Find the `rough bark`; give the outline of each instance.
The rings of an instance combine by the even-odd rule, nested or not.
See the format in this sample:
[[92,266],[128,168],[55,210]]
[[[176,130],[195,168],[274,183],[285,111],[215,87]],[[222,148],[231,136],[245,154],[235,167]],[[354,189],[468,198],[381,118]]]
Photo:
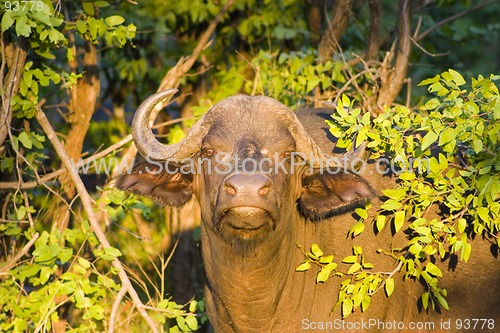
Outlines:
[[380,0],[369,0],[370,15],[369,36],[366,58],[367,61],[373,60],[377,60],[380,43],[381,18],[381,4]]
[[[397,39],[397,50],[391,50],[386,56],[380,70],[381,86],[377,101],[377,106],[380,112],[384,106],[388,106],[392,104],[398,95],[404,83],[409,63],[409,58],[411,50],[411,1],[407,0],[402,0],[400,3],[400,7],[398,16]],[[396,51],[396,59],[393,69],[391,66],[392,59],[394,55]]]
[[28,45],[29,44],[28,39],[24,37],[20,37],[16,46],[11,41],[7,39],[7,35],[2,34],[2,56],[2,74],[4,73],[5,65],[8,69],[6,75],[2,79],[2,103],[0,111],[0,147],[2,146],[7,136],[9,127],[12,120],[12,115],[11,100],[18,92],[24,67],[26,60]]
[[347,27],[350,18],[353,1],[351,0],[346,0],[344,1],[336,1],[333,10],[332,16],[328,22],[328,26],[321,39],[318,51],[318,63],[323,63],[329,60],[332,56],[332,55],[340,50],[338,41]]

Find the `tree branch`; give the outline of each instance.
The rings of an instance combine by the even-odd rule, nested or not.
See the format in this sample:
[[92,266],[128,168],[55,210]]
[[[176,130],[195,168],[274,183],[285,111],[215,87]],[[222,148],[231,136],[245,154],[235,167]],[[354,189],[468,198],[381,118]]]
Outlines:
[[[67,171],[64,167],[41,177],[35,181],[24,182],[18,183],[20,182],[0,182],[0,189],[18,189],[16,188],[25,189],[32,188],[56,178]],[[132,136],[128,134],[125,138],[103,150],[89,157],[84,159],[80,162],[74,165],[78,168],[82,166],[90,163],[98,159],[106,156],[110,153],[119,148],[123,146],[132,140]]]
[[177,88],[180,80],[191,68],[207,44],[212,34],[214,33],[215,29],[222,19],[227,10],[234,4],[234,0],[228,0],[226,3],[209,25],[200,38],[197,45],[190,56],[186,58],[181,58],[175,66],[169,70],[162,81],[157,91],[162,91],[169,88]]
[[14,266],[16,262],[20,260],[24,255],[26,255],[31,247],[39,237],[39,233],[35,233],[32,238],[21,250],[19,253],[18,253],[10,260],[1,267],[0,268],[0,275],[4,274],[8,272],[12,266]]
[[[58,138],[56,134],[42,110],[38,108],[36,118],[49,139],[74,183],[79,194],[85,211],[91,227],[103,248],[111,248],[110,244],[100,227],[93,207],[91,198],[77,172],[72,166],[70,159],[65,150],[64,146]],[[146,321],[153,332],[158,333],[157,327],[145,309],[137,293],[133,287],[130,280],[127,275],[121,262],[117,258],[113,260],[112,265],[117,269],[119,278],[123,285],[127,290],[139,312]]]
[[[24,37],[20,37],[15,50],[12,42],[6,47],[4,40],[4,34],[2,31],[1,38],[2,63],[0,70],[0,90],[2,102],[0,110],[0,147],[2,146],[7,136],[12,119],[12,113],[11,100],[18,92],[24,67],[26,61],[28,45],[28,39]],[[3,76],[6,65],[9,69],[5,77]]]
[[351,0],[343,0],[341,1],[336,1],[331,18],[328,22],[328,27],[325,31],[321,39],[318,51],[318,63],[323,63],[331,59],[332,55],[339,50],[339,42],[340,38],[347,27],[350,18],[353,1]]
[[376,60],[378,59],[378,53],[380,45],[381,16],[381,4],[380,0],[369,0],[370,15],[369,36],[368,46],[367,50],[366,59],[367,61]]
[[417,43],[424,38],[430,33],[445,24],[469,14],[486,6],[490,5],[494,3],[500,2],[500,0],[490,0],[463,11],[459,13],[449,17],[439,22],[422,33],[413,39],[417,42]]
[[126,294],[127,293],[127,289],[124,285],[120,290],[115,299],[113,303],[112,310],[110,314],[109,323],[108,333],[113,333],[115,329],[115,326],[116,318],[119,308],[121,302],[123,298]]
[[377,101],[379,112],[383,109],[383,107],[392,104],[398,95],[405,80],[406,75],[409,63],[409,58],[411,50],[411,1],[407,0],[401,0],[398,18],[397,39],[398,37],[397,50],[397,55],[394,68],[389,69],[394,50],[392,50],[387,54],[381,67],[381,86]]

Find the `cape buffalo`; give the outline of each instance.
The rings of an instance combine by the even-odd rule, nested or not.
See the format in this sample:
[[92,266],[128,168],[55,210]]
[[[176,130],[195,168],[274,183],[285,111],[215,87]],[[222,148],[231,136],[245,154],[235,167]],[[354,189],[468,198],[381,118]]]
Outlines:
[[403,281],[402,274],[394,274],[396,289],[388,300],[382,290],[374,295],[367,311],[357,310],[342,322],[339,309],[333,310],[342,278],[332,276],[326,283],[315,283],[316,269],[296,273],[295,268],[304,260],[304,252],[315,242],[327,253],[333,254],[338,262],[352,253],[353,245],[360,245],[369,261],[374,263],[377,271],[390,272],[397,268],[394,258],[386,253],[391,248],[405,247],[408,236],[403,231],[393,235],[389,227],[378,233],[368,230],[354,238],[348,236],[348,231],[357,220],[353,210],[371,200],[373,213],[381,203],[381,190],[395,186],[393,178],[379,174],[374,163],[368,163],[362,174],[355,174],[356,160],[364,156],[364,146],[343,154],[336,151],[326,126],[324,109],[305,109],[296,114],[278,101],[266,97],[241,95],[227,98],[213,106],[192,128],[185,139],[176,144],[165,145],[158,142],[151,131],[148,115],[159,102],[173,94],[176,90],[168,90],[149,97],[138,109],[133,123],[133,137],[138,150],[149,161],[135,166],[132,174],[124,175],[116,182],[119,188],[152,198],[163,205],[181,206],[195,194],[201,208],[202,253],[207,280],[205,291],[206,307],[215,332],[294,332],[311,330],[367,332],[386,331],[410,331],[447,332],[467,329],[466,321],[481,319],[482,329],[492,331],[500,325],[500,267],[490,243],[478,237],[472,243],[473,252],[467,265],[452,259],[434,261],[445,272],[440,285],[448,290],[447,300],[451,310],[423,311],[419,298],[424,290],[419,281]]

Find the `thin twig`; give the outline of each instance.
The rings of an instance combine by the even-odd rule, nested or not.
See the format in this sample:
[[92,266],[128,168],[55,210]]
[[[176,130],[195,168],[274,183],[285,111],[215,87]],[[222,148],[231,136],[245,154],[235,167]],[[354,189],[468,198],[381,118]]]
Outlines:
[[18,253],[5,264],[1,267],[0,268],[0,275],[6,274],[10,269],[18,261],[25,255],[26,255],[31,247],[39,237],[39,233],[35,233],[31,240],[23,247],[19,253]]
[[[69,175],[73,181],[78,192],[81,198],[82,204],[84,208],[91,227],[103,248],[110,248],[111,246],[105,235],[101,229],[95,213],[91,198],[76,170],[74,169],[62,143],[57,137],[55,132],[46,116],[40,108],[37,109],[36,117],[66,169]],[[156,325],[145,309],[143,304],[127,275],[121,262],[116,258],[112,261],[112,265],[117,269],[120,280],[129,293],[134,304],[153,332],[158,333]]]
[[109,323],[108,333],[112,333],[114,332],[116,319],[120,304],[123,298],[126,294],[127,293],[127,289],[124,285],[120,290],[115,299],[113,303],[112,310],[110,314]]
[[491,0],[477,5],[473,7],[463,11],[459,13],[449,17],[439,22],[431,27],[415,38],[415,42],[418,42],[424,38],[431,32],[445,24],[462,17],[484,7],[500,1],[500,0]]
[[385,286],[387,279],[388,279],[395,275],[401,268],[404,262],[400,261],[396,268],[393,271],[389,272],[380,272],[380,274],[385,275],[387,275],[387,277],[384,281],[384,282],[379,285],[372,293],[368,293],[368,295],[372,296]]
[[[110,146],[102,151],[82,160],[74,166],[78,168],[93,161],[106,156],[115,150],[120,148],[125,145],[132,140],[132,135],[127,135],[125,138],[114,144]],[[62,168],[55,171],[40,177],[35,181],[21,182],[20,187],[22,189],[26,189],[35,187],[51,180],[66,172],[66,168]],[[0,182],[0,189],[14,189],[18,188],[19,182]]]

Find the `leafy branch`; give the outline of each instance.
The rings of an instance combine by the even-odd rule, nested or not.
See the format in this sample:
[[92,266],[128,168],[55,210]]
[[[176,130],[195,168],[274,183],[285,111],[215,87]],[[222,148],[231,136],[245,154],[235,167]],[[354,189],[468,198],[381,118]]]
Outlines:
[[[41,109],[40,108],[36,114],[36,118],[53,146],[72,179],[78,192],[89,221],[93,230],[104,249],[104,250],[112,248],[101,229],[95,214],[91,198],[78,174],[73,168],[70,160],[61,142],[58,138],[49,121]],[[119,259],[115,258],[112,262],[113,266],[117,269],[119,278],[131,297],[135,306],[146,321],[151,329],[152,332],[159,332],[154,321],[151,319],[137,293],[133,287]]]

